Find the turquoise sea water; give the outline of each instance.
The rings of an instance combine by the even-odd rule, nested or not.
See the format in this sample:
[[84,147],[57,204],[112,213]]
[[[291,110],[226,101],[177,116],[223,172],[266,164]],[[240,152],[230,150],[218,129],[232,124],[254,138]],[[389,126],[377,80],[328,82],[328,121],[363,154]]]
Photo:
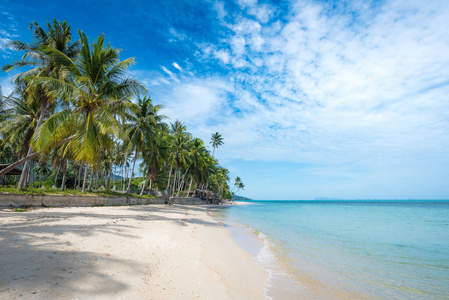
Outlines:
[[[223,211],[228,221],[245,225],[266,236],[272,246],[270,248],[295,284],[284,282],[283,289],[287,298],[323,298],[412,299],[449,299],[449,201],[418,201],[251,201],[249,205],[240,205],[227,208]],[[272,288],[276,288],[276,276],[283,277],[275,270],[272,274]]]

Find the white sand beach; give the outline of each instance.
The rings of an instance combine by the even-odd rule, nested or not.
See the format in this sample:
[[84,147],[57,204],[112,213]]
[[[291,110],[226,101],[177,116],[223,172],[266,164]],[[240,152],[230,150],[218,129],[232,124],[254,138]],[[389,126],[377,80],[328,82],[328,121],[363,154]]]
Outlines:
[[146,206],[55,208],[41,208],[19,213],[11,209],[0,209],[0,299],[193,299],[263,299],[268,274],[257,266],[249,253],[238,246],[226,228],[208,214],[207,206],[179,206],[151,205]]

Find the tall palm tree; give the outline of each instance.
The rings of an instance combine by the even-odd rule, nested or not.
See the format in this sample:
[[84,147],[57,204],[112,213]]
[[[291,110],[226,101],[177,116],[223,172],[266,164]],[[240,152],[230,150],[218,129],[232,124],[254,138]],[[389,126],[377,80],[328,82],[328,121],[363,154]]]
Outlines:
[[[37,131],[33,138],[33,146],[37,149],[47,151],[58,141],[68,139],[75,161],[83,161],[94,169],[99,167],[97,158],[101,148],[112,148],[114,144],[111,136],[119,134],[121,129],[114,115],[131,113],[133,105],[128,99],[134,95],[145,93],[146,89],[141,83],[134,79],[125,76],[129,66],[134,63],[134,58],[129,58],[120,62],[119,55],[119,50],[103,43],[105,37],[101,36],[90,46],[87,36],[81,31],[79,31],[81,47],[80,55],[77,60],[73,60],[59,50],[49,47],[42,51],[60,64],[67,72],[67,76],[64,80],[57,78],[38,76],[32,79],[33,83],[42,84],[50,95],[63,98],[71,105],[50,117]],[[85,190],[87,172],[84,172],[83,193]]]
[[146,143],[146,146],[143,151],[143,162],[142,166],[147,170],[147,174],[142,185],[141,191],[140,195],[142,196],[144,192],[146,184],[149,180],[150,184],[149,189],[151,191],[154,182],[160,171],[169,157],[169,144],[166,135],[167,130],[164,128],[159,131],[157,136],[152,143]]
[[217,133],[212,134],[210,144],[212,144],[213,149],[213,153],[212,156],[214,156],[215,149],[222,145],[223,145],[223,139],[220,133],[216,132]]
[[198,177],[198,173],[201,173],[206,166],[207,155],[210,155],[204,145],[202,140],[198,138],[195,138],[191,141],[189,149],[190,163],[189,169],[190,167],[190,181],[188,191],[190,192],[193,181],[195,177]]
[[164,106],[160,105],[153,105],[150,97],[145,97],[143,98],[138,98],[137,104],[133,106],[130,112],[127,116],[129,122],[127,125],[127,133],[129,140],[130,150],[134,149],[134,158],[127,190],[128,194],[130,192],[131,184],[136,161],[139,155],[143,150],[146,144],[151,147],[155,147],[158,132],[162,129],[162,120],[167,116],[158,115],[158,111]]
[[[52,97],[38,84],[30,84],[29,81],[30,76],[46,76],[59,78],[63,78],[65,74],[60,68],[55,60],[45,54],[42,50],[47,47],[55,49],[63,53],[68,57],[73,58],[77,55],[80,43],[76,42],[70,45],[72,38],[70,25],[68,25],[66,21],[60,22],[54,19],[53,25],[47,22],[48,31],[47,32],[36,22],[30,23],[30,28],[33,32],[33,43],[31,44],[16,40],[10,42],[9,46],[18,51],[26,51],[21,59],[10,64],[3,66],[3,70],[7,72],[19,67],[31,67],[31,69],[17,75],[15,79],[17,83],[26,85],[28,90],[28,95],[35,95],[29,99],[29,102],[37,100],[40,106],[40,114],[35,128],[40,126],[47,111],[47,107],[58,98]],[[19,188],[24,188],[25,179],[29,166],[28,160],[24,165],[19,183]],[[32,154],[33,150],[30,146],[26,155]]]

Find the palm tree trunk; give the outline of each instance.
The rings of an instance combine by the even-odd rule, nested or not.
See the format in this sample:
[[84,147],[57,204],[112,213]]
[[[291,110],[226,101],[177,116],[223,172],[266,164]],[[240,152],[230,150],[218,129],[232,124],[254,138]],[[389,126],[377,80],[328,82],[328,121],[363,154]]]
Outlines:
[[66,180],[67,164],[67,160],[68,159],[64,160],[64,166],[63,177],[61,185],[61,191],[64,191],[65,189]]
[[90,175],[90,179],[89,190],[91,191],[93,188],[93,183],[94,171],[94,167],[92,166],[91,174]]
[[150,172],[151,168],[149,167],[147,176],[145,177],[142,187],[140,194],[140,196],[142,196],[144,192],[145,187],[147,179],[148,178],[150,177]]
[[136,146],[136,148],[134,158],[134,159],[133,163],[130,177],[127,190],[127,193],[129,193],[131,188],[131,183],[133,176],[133,174],[137,157],[138,151]]
[[86,166],[84,170],[84,176],[82,188],[82,192],[85,192],[86,182],[88,169],[88,165],[86,163]]
[[[5,168],[0,171],[0,177],[2,177],[10,171],[15,168],[21,165],[22,164],[27,162],[32,159],[36,157],[40,154],[40,152],[36,152],[31,154],[30,154],[23,158],[19,160]],[[70,136],[69,138],[64,139],[60,141],[54,145],[55,148],[63,144],[68,142],[74,138],[74,136]],[[19,184],[20,186],[20,182],[19,180]]]
[[125,155],[125,160],[123,170],[122,188],[123,191],[125,191],[126,174],[126,157]]
[[[26,173],[25,186],[28,186],[31,181],[32,172],[33,160],[31,160],[27,171]],[[20,180],[19,183],[20,185]]]
[[[100,182],[99,175],[99,169],[97,169],[95,173],[95,189],[98,189],[99,187]],[[100,167],[101,169],[101,166]]]
[[143,182],[141,190],[139,195],[142,196],[143,195],[146,183],[146,178]]
[[81,179],[81,173],[83,169],[83,161],[81,161],[78,175],[78,181],[75,187],[75,189],[78,189],[80,185]]
[[111,157],[110,162],[109,170],[107,178],[106,189],[109,190],[110,180],[112,169],[112,159]]
[[188,191],[189,194],[188,195],[188,198],[190,195],[190,191],[193,179],[193,175],[192,177],[191,175],[190,180],[191,178]]
[[166,189],[167,194],[169,193],[170,187],[171,172],[172,172],[173,163],[171,163],[170,168],[168,179],[168,181]]
[[171,191],[171,197],[175,196],[174,195],[174,193],[176,186],[176,179],[179,172],[178,173],[178,169],[176,166],[173,180],[173,185],[170,191]]
[[178,197],[181,190],[184,185],[184,180],[187,173],[190,167],[188,167],[180,182],[178,189],[178,191],[176,197]]
[[153,186],[153,182],[154,182],[153,178],[150,177],[150,181],[149,190],[151,193]]
[[116,189],[116,166],[118,165],[114,164],[114,178],[113,191],[117,190]]
[[[44,95],[41,107],[40,115],[35,129],[39,128],[42,123],[46,111],[47,105],[47,97]],[[19,188],[23,188],[26,186],[25,183],[25,175],[29,167],[29,161],[25,161],[24,165],[19,183]],[[31,146],[29,144],[29,148],[27,153],[27,157],[33,154],[33,150]]]
[[[26,161],[24,164],[19,182],[18,188],[22,189],[23,188],[28,184],[26,184],[26,180],[28,173],[29,165],[29,161]],[[33,153],[32,147],[30,145],[29,148],[26,158],[32,155]],[[37,154],[36,155],[37,157]]]
[[57,187],[57,180],[61,166],[62,160],[60,160],[60,163],[58,165],[57,173],[56,173],[54,185],[52,188],[56,189]]

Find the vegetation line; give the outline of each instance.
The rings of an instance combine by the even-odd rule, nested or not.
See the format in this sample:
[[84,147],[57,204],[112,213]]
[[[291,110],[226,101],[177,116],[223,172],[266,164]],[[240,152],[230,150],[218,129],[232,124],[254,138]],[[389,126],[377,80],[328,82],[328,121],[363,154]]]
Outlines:
[[[33,42],[11,41],[9,47],[23,53],[20,59],[2,67],[5,72],[19,68],[23,71],[14,77],[14,91],[9,95],[3,95],[0,88],[0,161],[0,178],[4,187],[0,192],[19,193],[64,194],[92,194],[94,190],[103,195],[117,195],[120,189],[138,197],[155,194],[159,195],[192,197],[196,194],[217,200],[231,197],[234,192],[244,188],[244,184],[238,176],[230,187],[229,171],[220,165],[214,153],[224,142],[220,132],[213,133],[210,140],[212,155],[202,140],[191,135],[182,121],[167,122],[169,117],[159,114],[163,106],[154,104],[145,86],[128,74],[128,68],[136,62],[134,58],[120,60],[120,50],[106,43],[103,34],[91,42],[82,30],[78,30],[79,39],[72,43],[72,28],[66,21],[60,22],[55,19],[43,29],[36,21],[29,24],[33,35]],[[143,176],[135,177],[136,166]]]

